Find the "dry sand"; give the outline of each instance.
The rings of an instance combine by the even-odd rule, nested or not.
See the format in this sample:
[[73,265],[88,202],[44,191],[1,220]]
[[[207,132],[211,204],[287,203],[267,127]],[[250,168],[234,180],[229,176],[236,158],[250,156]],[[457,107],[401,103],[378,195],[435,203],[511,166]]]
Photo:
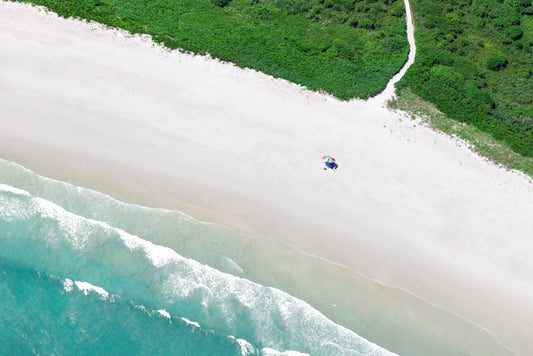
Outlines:
[[[203,220],[218,222],[250,233],[286,241],[303,250],[347,266],[387,284],[400,287],[486,328],[507,346],[526,356],[533,347],[533,185],[525,175],[499,168],[472,152],[463,144],[382,106],[388,94],[368,101],[341,102],[281,80],[206,58],[166,51],[145,39],[90,23],[62,19],[38,9],[16,3],[0,2],[0,158],[16,161],[41,174],[105,192],[124,200],[146,205],[177,208]],[[341,167],[335,172],[322,170],[322,155],[333,154]]]

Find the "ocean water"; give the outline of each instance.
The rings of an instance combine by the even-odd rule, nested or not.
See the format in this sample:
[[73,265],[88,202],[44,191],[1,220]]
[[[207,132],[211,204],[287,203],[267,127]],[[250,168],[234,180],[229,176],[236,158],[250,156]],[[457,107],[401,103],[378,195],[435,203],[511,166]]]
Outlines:
[[243,234],[223,226],[199,221],[179,211],[149,208],[122,202],[96,191],[40,176],[17,164],[0,159],[0,321],[0,354],[162,354],[195,355],[386,355],[392,352],[403,355],[509,355],[514,354],[486,330],[400,289],[384,285],[347,268],[305,253],[282,242]]
[[[4,354],[119,354],[228,355],[386,355],[391,353],[346,328],[333,322],[309,304],[279,289],[258,283],[260,275],[248,273],[249,266],[242,266],[223,251],[233,248],[234,253],[246,254],[242,236],[226,228],[200,222],[178,211],[151,209],[121,202],[103,194],[39,176],[16,164],[0,160],[0,321],[0,343]],[[255,271],[268,269],[264,261],[258,261]]]

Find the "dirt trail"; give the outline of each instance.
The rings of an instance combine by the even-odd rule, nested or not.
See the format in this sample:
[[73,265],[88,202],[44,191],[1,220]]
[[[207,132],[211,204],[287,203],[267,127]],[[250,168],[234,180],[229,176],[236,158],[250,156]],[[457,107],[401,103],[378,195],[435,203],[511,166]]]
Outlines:
[[381,93],[374,97],[369,99],[369,102],[385,104],[389,100],[395,95],[394,90],[394,86],[405,74],[408,68],[414,63],[416,52],[416,48],[414,34],[414,27],[410,5],[409,0],[404,0],[404,5],[406,9],[407,34],[409,45],[410,50],[409,51],[408,59],[398,73],[394,75],[388,83],[385,89]]

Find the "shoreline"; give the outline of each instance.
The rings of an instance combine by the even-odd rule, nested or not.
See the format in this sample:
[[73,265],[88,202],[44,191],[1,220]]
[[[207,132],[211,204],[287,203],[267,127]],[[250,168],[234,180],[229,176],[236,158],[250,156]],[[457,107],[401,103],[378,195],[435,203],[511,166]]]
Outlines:
[[[8,15],[0,43],[23,62],[16,66],[12,59],[2,58],[4,68],[0,91],[5,100],[0,110],[3,128],[0,157],[20,163],[40,174],[97,190],[129,202],[179,209],[203,221],[212,221],[258,236],[283,240],[301,250],[341,264],[388,285],[397,286],[433,304],[480,325],[519,353],[530,349],[528,322],[533,313],[527,302],[533,293],[527,254],[533,250],[526,237],[533,227],[529,219],[533,212],[533,188],[524,177],[497,168],[448,138],[370,102],[353,101],[346,104],[262,74],[204,58],[166,52],[134,36],[126,38],[116,31],[73,20],[63,20],[23,5],[1,2],[0,6]],[[322,172],[320,157],[324,154],[334,154],[341,165],[337,173]],[[41,28],[29,30],[30,23]]]
[[[223,272],[232,274],[260,284],[282,290],[308,303],[334,322],[355,332],[360,336],[390,351],[415,355],[443,354],[469,355],[473,354],[494,355],[509,355],[513,352],[498,340],[490,331],[452,312],[445,310],[434,304],[397,286],[387,285],[347,266],[308,253],[284,241],[245,234],[218,223],[198,221],[207,231],[204,237],[195,236],[196,245],[209,245],[211,257],[190,255],[180,250],[184,241],[175,241],[162,235],[150,242],[172,248],[183,256],[208,265]],[[61,189],[35,186],[35,180],[26,178],[26,168],[17,163],[0,160],[0,168],[15,165],[19,173],[1,181],[51,201],[56,201],[50,193]],[[92,188],[91,198],[81,210],[87,210],[95,199],[92,195],[105,194]],[[111,225],[137,235],[127,226]],[[160,208],[147,208],[157,211],[161,209],[182,214],[179,210]],[[433,344],[439,344],[446,347],[435,351]],[[73,185],[76,194],[86,195]],[[216,245],[210,243],[211,236],[215,236]],[[55,180],[54,185],[61,185],[63,181]],[[269,265],[268,271],[260,267]],[[229,272],[227,260],[231,261]],[[108,185],[106,190],[113,192]],[[326,296],[322,295],[324,291],[328,291]],[[109,199],[116,199],[106,194]],[[71,196],[66,201],[73,201]],[[142,208],[146,206],[133,204]],[[53,178],[44,177],[48,181]]]

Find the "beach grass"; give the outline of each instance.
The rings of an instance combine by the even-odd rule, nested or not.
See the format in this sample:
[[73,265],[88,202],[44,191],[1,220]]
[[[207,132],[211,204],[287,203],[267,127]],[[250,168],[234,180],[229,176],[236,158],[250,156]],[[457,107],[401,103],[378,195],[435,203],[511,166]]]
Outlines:
[[455,136],[466,141],[476,151],[481,155],[489,159],[510,169],[515,169],[523,172],[533,178],[533,158],[524,156],[514,151],[509,145],[502,141],[496,139],[488,133],[478,128],[472,124],[460,122],[449,117],[437,109],[434,104],[422,99],[409,88],[400,89],[398,97],[389,102],[390,108],[407,112],[412,118],[419,117],[426,123],[432,127],[449,135]]

